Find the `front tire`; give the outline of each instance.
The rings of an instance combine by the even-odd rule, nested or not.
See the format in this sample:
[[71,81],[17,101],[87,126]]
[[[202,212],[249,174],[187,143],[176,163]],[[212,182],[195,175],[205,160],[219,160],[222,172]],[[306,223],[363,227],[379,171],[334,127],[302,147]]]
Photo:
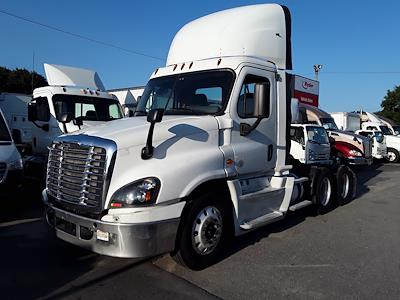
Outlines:
[[392,148],[388,148],[387,151],[387,161],[388,161],[392,163],[398,163],[400,159],[400,155],[398,150]]
[[195,197],[184,211],[185,216],[182,219],[177,239],[177,250],[172,255],[175,260],[180,264],[193,270],[201,270],[217,262],[221,255],[222,251],[226,245],[230,235],[232,227],[231,218],[231,207],[226,199],[221,195],[210,192],[206,194]]

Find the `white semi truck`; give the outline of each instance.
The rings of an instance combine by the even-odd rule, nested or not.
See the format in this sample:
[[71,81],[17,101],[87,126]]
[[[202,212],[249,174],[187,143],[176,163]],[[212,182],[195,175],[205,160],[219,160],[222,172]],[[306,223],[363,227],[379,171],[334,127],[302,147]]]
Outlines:
[[284,218],[288,211],[315,204],[319,212],[325,212],[332,208],[336,198],[351,200],[355,185],[348,167],[311,166],[305,174],[292,168],[290,161],[291,98],[287,71],[292,68],[291,47],[291,20],[289,11],[286,7],[274,4],[263,4],[236,8],[208,15],[187,24],[176,34],[169,51],[166,67],[160,67],[153,72],[137,108],[135,117],[119,120],[58,137],[51,146],[47,171],[47,185],[43,193],[47,219],[59,238],[101,254],[120,257],[146,257],[169,252],[181,263],[192,269],[201,269],[215,262],[223,250],[230,235],[241,235],[259,227]]
[[385,135],[379,130],[372,131],[372,130],[361,129],[362,119],[361,114],[357,112],[334,112],[330,114],[339,128],[344,131],[354,132],[355,134],[363,136],[371,139],[372,143],[372,156],[376,159],[383,159],[387,158],[387,147],[386,142]]
[[122,109],[116,97],[106,92],[102,82],[97,73],[90,70],[65,66],[44,64],[45,73],[49,86],[37,88],[33,91],[33,95],[28,102],[27,96],[12,94],[4,94],[0,99],[0,106],[6,113],[13,134],[24,155],[25,176],[36,178],[44,178],[49,146],[56,136],[124,117]]
[[18,188],[22,185],[23,179],[23,171],[22,160],[20,155],[15,145],[1,109],[0,110],[0,194],[7,192],[16,192]]

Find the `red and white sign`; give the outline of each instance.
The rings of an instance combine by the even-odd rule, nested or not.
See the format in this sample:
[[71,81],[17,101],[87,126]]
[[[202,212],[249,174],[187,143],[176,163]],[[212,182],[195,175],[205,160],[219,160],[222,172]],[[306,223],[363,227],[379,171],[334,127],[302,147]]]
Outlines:
[[293,97],[299,100],[299,102],[311,105],[318,107],[319,101],[318,103],[319,97],[319,83],[320,82],[296,75],[294,77],[293,94],[292,92]]

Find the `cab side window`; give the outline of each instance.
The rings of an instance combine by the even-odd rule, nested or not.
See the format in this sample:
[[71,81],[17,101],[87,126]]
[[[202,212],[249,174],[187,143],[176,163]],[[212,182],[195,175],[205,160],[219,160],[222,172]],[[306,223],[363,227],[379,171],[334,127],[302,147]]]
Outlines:
[[270,81],[266,78],[258,76],[252,75],[247,75],[242,85],[238,101],[238,105],[237,109],[239,117],[244,118],[254,118],[254,89],[256,83],[262,83],[267,84],[268,88],[268,94],[269,96],[267,100],[268,102],[267,108],[268,112],[266,117],[269,118],[270,108]]
[[304,135],[303,128],[299,127],[291,127],[290,132],[290,136],[291,140],[292,140],[296,142],[302,144],[300,145],[304,145]]

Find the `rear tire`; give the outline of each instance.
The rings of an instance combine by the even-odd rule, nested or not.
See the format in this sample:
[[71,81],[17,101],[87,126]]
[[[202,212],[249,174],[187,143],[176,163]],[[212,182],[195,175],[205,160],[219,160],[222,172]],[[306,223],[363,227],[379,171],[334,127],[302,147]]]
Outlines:
[[400,155],[398,150],[391,148],[387,148],[387,161],[391,162],[392,163],[398,163],[400,159]]
[[184,266],[193,270],[201,270],[217,262],[231,235],[232,225],[232,214],[231,207],[228,201],[220,194],[209,192],[209,193],[195,197],[184,211],[177,237],[176,250],[172,255],[175,261]]
[[313,203],[316,205],[317,214],[324,214],[330,211],[334,208],[335,204],[335,188],[333,178],[331,172],[328,168],[320,168],[318,175],[315,179],[316,180],[312,198]]
[[356,194],[356,189],[357,181],[355,173],[347,166],[342,165],[338,169],[336,174],[337,194],[337,201],[339,205],[344,205],[348,203],[353,200]]

